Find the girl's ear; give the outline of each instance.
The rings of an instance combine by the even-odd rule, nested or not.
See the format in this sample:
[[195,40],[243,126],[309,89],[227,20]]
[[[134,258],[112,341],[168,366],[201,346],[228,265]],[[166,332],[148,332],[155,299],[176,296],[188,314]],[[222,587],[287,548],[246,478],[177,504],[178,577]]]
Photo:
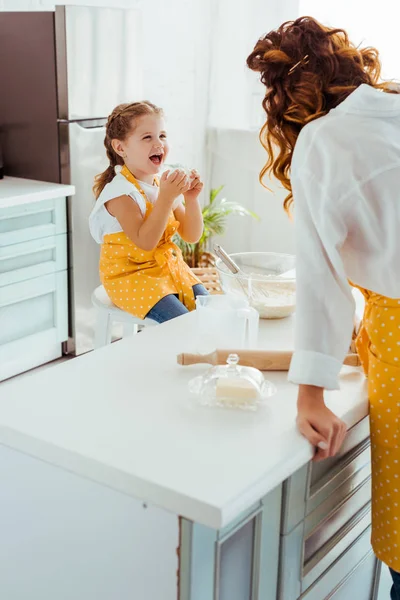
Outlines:
[[119,140],[117,139],[113,139],[111,142],[112,147],[115,153],[122,157],[123,157],[125,153],[123,147],[123,143]]

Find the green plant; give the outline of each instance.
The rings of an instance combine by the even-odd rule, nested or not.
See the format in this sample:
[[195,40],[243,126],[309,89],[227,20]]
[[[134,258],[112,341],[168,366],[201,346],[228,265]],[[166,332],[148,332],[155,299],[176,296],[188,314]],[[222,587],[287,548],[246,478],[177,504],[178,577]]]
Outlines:
[[219,196],[224,187],[223,185],[210,191],[209,203],[203,207],[202,212],[204,224],[203,233],[199,241],[195,244],[190,244],[186,242],[178,235],[174,236],[174,241],[181,250],[185,261],[191,268],[198,267],[200,261],[204,255],[208,255],[208,262],[211,263],[212,256],[210,252],[211,237],[215,236],[219,236],[223,235],[226,229],[228,215],[249,216],[259,220],[259,216],[247,209],[237,202],[232,202]]

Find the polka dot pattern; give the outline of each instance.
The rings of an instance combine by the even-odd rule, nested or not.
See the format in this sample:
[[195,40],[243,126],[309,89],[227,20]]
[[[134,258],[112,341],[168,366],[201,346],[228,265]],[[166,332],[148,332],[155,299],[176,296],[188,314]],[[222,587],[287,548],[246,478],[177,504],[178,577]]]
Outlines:
[[[171,211],[166,229],[156,248],[151,251],[145,251],[136,246],[123,232],[113,233],[105,235],[101,250],[99,268],[101,281],[112,302],[121,309],[143,320],[150,310],[164,297],[171,294],[176,294],[188,310],[194,310],[195,302],[193,287],[200,282],[183,260],[181,250],[171,241],[179,226]],[[146,218],[150,213],[153,207],[152,203],[144,196],[146,200]]]
[[379,559],[396,571],[400,572],[400,354],[400,300],[386,298],[361,289],[366,299],[366,306],[362,326],[356,341],[356,346],[368,378],[368,391],[369,395],[372,463],[372,545],[375,553]]

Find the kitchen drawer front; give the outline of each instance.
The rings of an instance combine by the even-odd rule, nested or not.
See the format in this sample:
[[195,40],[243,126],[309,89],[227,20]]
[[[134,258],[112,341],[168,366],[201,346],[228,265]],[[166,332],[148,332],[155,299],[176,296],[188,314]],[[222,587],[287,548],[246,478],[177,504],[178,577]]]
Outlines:
[[345,496],[364,482],[371,476],[371,466],[370,443],[368,439],[346,455],[336,464],[334,468],[317,482],[315,486],[311,487],[306,504],[306,514],[308,515],[323,504],[328,508],[330,498],[334,497],[336,504],[341,502]]
[[357,448],[367,440],[369,439],[369,421],[368,417],[366,417],[352,427],[348,432],[342,447],[337,455],[333,457],[317,463],[312,463],[310,477],[310,488],[315,490],[328,478],[330,473],[337,472],[338,468],[344,462],[346,462],[346,456],[350,453],[357,453]]
[[[371,526],[371,507],[368,505],[364,507],[346,523],[346,525],[333,536],[329,540],[309,561],[303,563],[302,576],[302,592],[307,589],[326,571],[331,567],[348,548],[351,548],[357,538],[366,530]],[[370,535],[368,535],[365,544],[366,552],[371,550],[370,539]]]
[[0,209],[0,247],[21,243],[27,241],[56,235],[66,233],[67,229],[66,208],[66,202],[65,198],[59,198],[8,208]]
[[59,331],[59,341],[64,342],[68,336],[67,326],[68,322],[67,315],[67,270],[11,285],[3,287],[0,296],[0,346],[17,340],[26,335],[30,335],[44,329],[55,328]]
[[310,463],[303,467],[284,482],[281,528],[281,532],[284,536],[291,531],[311,512],[328,499],[330,495],[335,494],[338,487],[345,491],[346,481],[350,489],[360,484],[362,480],[368,477],[370,469],[369,443],[369,423],[367,417],[350,429],[341,450],[336,456],[318,463]]
[[377,560],[372,551],[371,551],[348,576],[333,593],[329,598],[332,600],[348,600],[352,598],[363,599],[368,600],[372,599],[375,587],[375,583],[377,575]]
[[62,356],[62,346],[59,340],[59,334],[55,327],[20,339],[0,347],[0,382],[14,376],[49,362],[56,360]]
[[65,270],[67,269],[67,234],[61,234],[56,236],[51,236],[44,238],[3,247],[0,247],[0,287],[13,284],[37,277]]
[[343,485],[322,504],[306,517],[304,530],[305,536],[305,556],[306,560],[318,551],[320,547],[342,527],[351,518],[364,506],[370,502],[371,498],[371,481],[369,470],[369,475],[361,471],[362,479],[360,485],[353,485],[353,479]]
[[[370,504],[361,509],[358,513],[348,520],[346,524],[330,538],[310,560],[305,561],[304,522],[300,523],[291,533],[281,536],[281,553],[279,579],[279,600],[294,600],[307,590],[333,566],[340,558],[371,525],[371,515]],[[370,551],[370,537],[368,534],[365,544],[365,554]],[[336,582],[343,578],[338,576]]]
[[377,560],[370,547],[370,527],[359,536],[359,537],[323,576],[314,583],[306,592],[301,595],[301,600],[348,600],[353,598],[356,600],[371,600],[373,596],[375,577],[377,573]]
[[[0,380],[10,376],[10,372],[16,373],[23,371],[18,371],[18,360],[23,364],[29,362],[24,354],[24,340],[32,340],[37,336],[41,339],[47,334],[51,334],[52,344],[60,344],[68,338],[68,320],[67,271],[63,271],[11,285],[2,287],[0,295]],[[34,344],[31,344],[29,352],[34,352],[40,360],[40,350],[34,348]]]

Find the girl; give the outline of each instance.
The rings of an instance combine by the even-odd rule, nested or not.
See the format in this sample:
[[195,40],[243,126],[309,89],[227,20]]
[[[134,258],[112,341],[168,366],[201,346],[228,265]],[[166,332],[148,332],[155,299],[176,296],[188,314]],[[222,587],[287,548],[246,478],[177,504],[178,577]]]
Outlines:
[[261,140],[271,156],[261,175],[270,169],[289,192],[284,206],[288,210],[294,200],[297,244],[297,308],[295,350],[289,375],[291,381],[300,385],[298,400],[298,426],[302,434],[317,447],[316,460],[334,455],[341,446],[346,430],[345,425],[324,404],[324,390],[338,389],[338,375],[352,335],[354,304],[348,278],[362,290],[366,299],[364,321],[356,343],[368,377],[372,459],[372,545],[377,556],[391,568],[394,581],[391,599],[400,599],[400,527],[395,525],[400,519],[400,485],[396,485],[400,462],[400,207],[399,192],[400,170],[400,97],[391,83],[379,83],[380,65],[377,51],[371,48],[359,49],[350,42],[344,30],[324,28],[312,18],[306,17],[285,24],[258,41],[247,61],[250,68],[261,73],[261,80],[266,89],[263,105],[268,119],[261,132]]
[[148,101],[118,105],[108,118],[104,143],[109,161],[107,169],[95,178],[94,191],[97,201],[89,219],[90,231],[95,240],[101,245],[100,272],[101,281],[108,295],[115,305],[141,319],[148,318],[160,323],[171,319],[195,309],[195,297],[208,293],[183,260],[180,249],[171,241],[177,231],[186,242],[196,243],[202,234],[203,224],[198,197],[203,187],[197,172],[193,171],[188,175],[182,170],[164,171],[159,185],[156,176],[162,169],[169,150],[162,110]]

